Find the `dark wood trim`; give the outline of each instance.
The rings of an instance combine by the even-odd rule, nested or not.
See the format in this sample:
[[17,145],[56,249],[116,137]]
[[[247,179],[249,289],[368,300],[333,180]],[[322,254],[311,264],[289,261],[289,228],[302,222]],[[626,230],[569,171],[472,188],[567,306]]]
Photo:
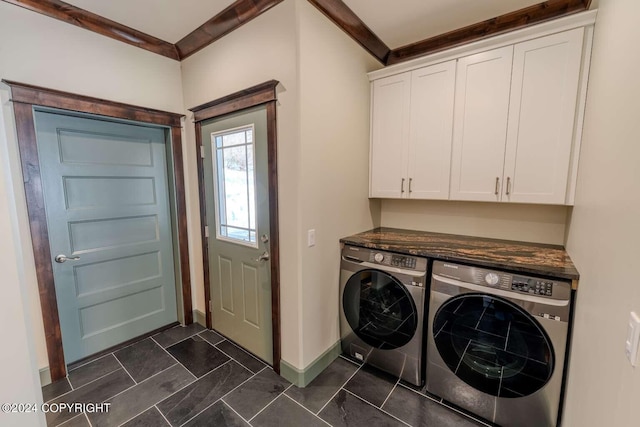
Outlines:
[[591,0],[551,0],[528,7],[459,29],[414,43],[393,49],[388,57],[386,65],[391,65],[429,54],[494,36],[503,33],[520,29],[571,14],[587,10]]
[[102,357],[107,354],[115,352],[134,343],[155,335],[166,330],[174,327],[181,324],[178,322],[173,322],[169,324],[146,333],[106,349],[100,352],[86,357],[72,363],[68,365],[68,370],[71,371],[94,360],[96,360]]
[[190,109],[194,114],[194,121],[198,122],[210,118],[219,116],[276,100],[276,87],[279,81],[271,80],[234,93],[211,102],[206,103]]
[[173,44],[134,29],[59,0],[2,0],[8,3],[22,7],[82,28],[149,51],[175,60],[180,59],[176,48]]
[[201,155],[203,145],[202,138],[202,125],[200,121],[196,121],[195,126],[197,168],[199,188],[200,215],[201,225],[200,229],[201,233],[202,248],[203,276],[205,300],[205,311],[206,325],[208,329],[212,329],[212,316],[210,303],[211,299],[210,278],[209,264],[208,241],[205,231],[205,225],[207,224],[206,201],[203,159]]
[[227,114],[260,105],[265,105],[267,116],[269,212],[270,216],[270,262],[271,272],[273,363],[273,368],[276,373],[280,373],[281,349],[280,294],[280,260],[278,200],[277,133],[276,103],[277,99],[276,88],[279,82],[271,80],[202,105],[188,109],[195,113],[196,151],[198,167],[200,207],[202,224],[201,229],[207,327],[212,328],[210,305],[211,298],[208,247],[208,241],[204,231],[204,225],[207,224],[203,160],[201,156],[202,138],[202,121],[212,119]]
[[390,53],[390,49],[348,6],[341,0],[308,0],[312,4],[346,33],[350,36],[374,57],[383,64],[387,64],[387,58]]
[[193,323],[193,315],[190,271],[190,263],[188,241],[187,218],[187,214],[185,194],[185,187],[184,166],[181,137],[182,137],[181,127],[171,127],[171,140],[170,140],[173,157],[173,171],[174,179],[177,216],[177,231],[179,252],[183,309],[184,322],[186,325]]
[[284,0],[236,0],[235,2],[176,43],[175,47],[181,60],[188,57],[258,16]]
[[14,104],[14,110],[22,170],[34,257],[36,268],[36,275],[43,318],[45,337],[52,381],[65,377],[66,373],[59,320],[50,247],[43,192],[37,148],[33,111],[32,106],[28,104]]
[[55,108],[87,113],[154,124],[173,127],[181,127],[181,119],[184,115],[157,110],[96,98],[40,87],[7,80],[1,80],[12,88],[11,100],[15,102]]
[[54,107],[63,110],[67,110],[147,123],[168,126],[171,132],[171,149],[174,157],[173,168],[177,215],[177,228],[183,302],[185,324],[192,323],[192,309],[184,180],[180,119],[181,115],[67,93],[59,91],[3,80],[11,89],[25,192],[40,298],[50,371],[53,382],[66,376],[66,368],[63,351],[49,240],[37,147],[33,106]]
[[267,113],[268,167],[269,206],[270,224],[270,239],[271,249],[270,253],[271,273],[272,324],[273,344],[273,368],[276,373],[280,375],[281,347],[280,282],[279,229],[278,188],[277,153],[277,126],[276,101],[272,100],[266,104]]

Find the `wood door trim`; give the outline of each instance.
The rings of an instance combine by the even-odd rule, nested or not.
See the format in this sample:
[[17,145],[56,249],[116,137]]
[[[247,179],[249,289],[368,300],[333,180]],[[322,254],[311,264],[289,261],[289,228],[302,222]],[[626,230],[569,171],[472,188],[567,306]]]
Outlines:
[[340,28],[351,37],[380,62],[383,64],[387,64],[387,59],[391,51],[389,47],[341,0],[307,0]]
[[276,109],[277,95],[276,88],[279,82],[275,80],[271,80],[190,109],[194,114],[196,138],[196,149],[199,183],[200,210],[202,223],[201,227],[206,314],[207,327],[212,328],[210,304],[211,299],[208,245],[204,227],[207,223],[203,160],[201,154],[203,144],[201,132],[202,121],[207,120],[227,114],[260,105],[265,105],[267,114],[268,175],[271,253],[270,251],[271,281],[272,338],[273,344],[273,368],[276,373],[280,374],[281,346],[280,289],[279,224],[278,207],[277,140],[277,124]]
[[458,29],[413,43],[391,50],[385,65],[391,65],[406,61],[411,59],[487,38],[507,32],[535,25],[543,22],[587,10],[592,0],[551,0],[537,4]]
[[176,48],[173,44],[106,18],[59,0],[2,0],[4,1],[44,15],[117,40],[175,60],[180,59]]
[[11,100],[15,102],[55,108],[142,122],[171,127],[181,127],[181,119],[184,115],[142,107],[81,95],[61,91],[7,80],[1,80],[12,88]]
[[176,43],[175,46],[181,60],[187,58],[205,47],[260,15],[284,0],[236,0],[236,1]]
[[[43,106],[128,120],[134,120],[150,124],[158,124],[170,127],[173,158],[173,168],[177,216],[177,229],[184,317],[185,325],[193,322],[188,248],[187,219],[185,195],[180,120],[181,115],[109,101],[3,80],[11,89],[16,125],[18,146],[20,154],[28,215],[44,326],[49,365],[53,382],[66,376],[66,370],[55,290],[48,229],[47,225],[37,146],[33,107]],[[54,104],[57,99],[61,104]]]
[[210,102],[205,103],[190,109],[194,114],[194,122],[198,122],[233,112],[276,100],[277,97],[275,89],[279,82],[274,80],[270,80],[265,82],[220,98]]

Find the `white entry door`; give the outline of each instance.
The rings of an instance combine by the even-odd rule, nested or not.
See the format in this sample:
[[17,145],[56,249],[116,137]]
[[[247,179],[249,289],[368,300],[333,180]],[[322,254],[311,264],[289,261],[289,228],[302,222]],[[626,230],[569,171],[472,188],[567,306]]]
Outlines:
[[38,149],[60,323],[65,360],[67,364],[174,322],[177,318],[174,260],[166,158],[166,129],[109,121],[98,118],[79,117],[48,111],[36,111],[35,116]]
[[204,182],[208,228],[209,273],[211,290],[211,305],[213,328],[267,362],[273,364],[271,305],[271,274],[269,258],[270,244],[267,120],[266,107],[262,106],[202,122],[201,128],[204,151]]

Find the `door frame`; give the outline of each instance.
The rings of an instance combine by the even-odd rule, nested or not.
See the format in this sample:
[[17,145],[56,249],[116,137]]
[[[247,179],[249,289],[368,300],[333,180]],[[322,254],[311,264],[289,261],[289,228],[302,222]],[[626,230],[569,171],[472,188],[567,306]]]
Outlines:
[[189,109],[193,114],[195,126],[196,152],[198,171],[198,178],[200,206],[202,247],[207,328],[212,329],[211,298],[208,247],[208,240],[205,234],[205,225],[207,225],[202,151],[203,145],[201,130],[203,121],[261,105],[266,105],[267,123],[268,181],[271,249],[270,253],[271,283],[272,334],[273,348],[273,368],[276,373],[280,374],[281,344],[280,313],[280,275],[278,197],[277,151],[277,132],[276,109],[277,95],[276,88],[279,82],[275,80],[271,80]]
[[49,367],[53,382],[66,376],[66,367],[63,350],[49,239],[37,147],[34,114],[34,107],[46,107],[161,126],[167,129],[168,136],[167,141],[171,146],[173,183],[174,191],[168,191],[177,215],[172,234],[178,238],[173,247],[179,253],[177,269],[180,273],[183,319],[185,324],[193,324],[190,271],[189,262],[186,203],[181,134],[181,120],[184,116],[179,114],[150,109],[11,81],[1,80],[11,88],[11,99],[13,106],[30,229],[44,328]]

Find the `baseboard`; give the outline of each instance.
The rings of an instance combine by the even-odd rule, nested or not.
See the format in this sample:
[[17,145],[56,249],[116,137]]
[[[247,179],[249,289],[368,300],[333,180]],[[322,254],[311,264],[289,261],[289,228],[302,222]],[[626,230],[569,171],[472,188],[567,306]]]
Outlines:
[[339,340],[305,368],[301,370],[291,365],[285,361],[281,359],[280,368],[280,375],[298,387],[305,387],[332,363],[341,353],[341,342]]
[[48,366],[39,370],[40,381],[42,387],[51,384],[51,374],[50,369]]
[[206,328],[207,327],[206,322],[206,314],[196,309],[194,310],[193,311],[193,318],[195,322]]

